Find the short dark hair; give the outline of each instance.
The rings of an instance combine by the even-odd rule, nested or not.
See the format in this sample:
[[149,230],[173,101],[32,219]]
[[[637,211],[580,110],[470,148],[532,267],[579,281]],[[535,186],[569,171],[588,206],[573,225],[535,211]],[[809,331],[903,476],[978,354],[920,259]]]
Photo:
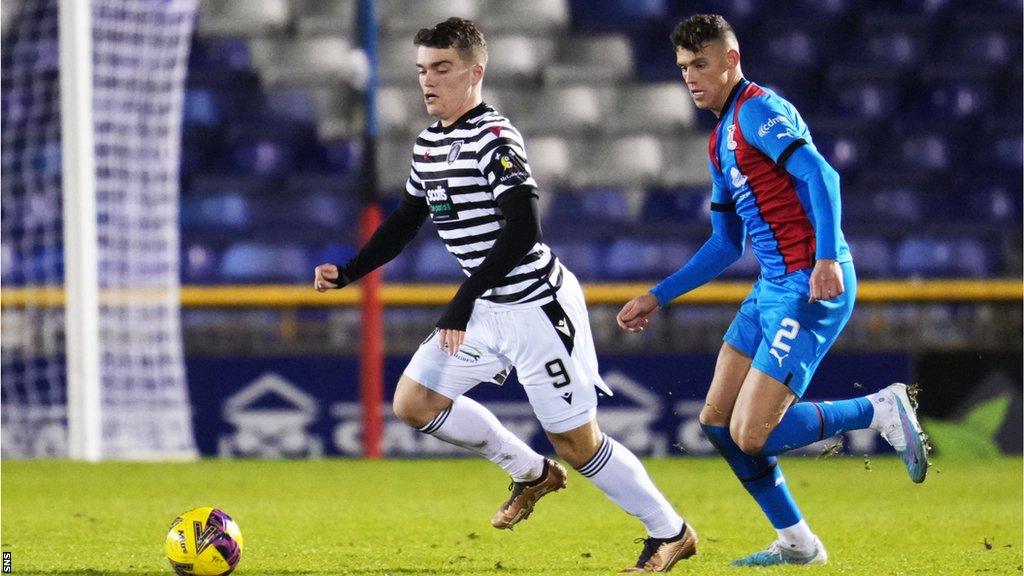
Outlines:
[[720,14],[696,14],[679,23],[670,35],[670,40],[675,48],[683,48],[692,52],[699,52],[704,45],[712,41],[720,40],[730,37],[735,38],[735,33],[732,27]]
[[467,61],[478,59],[486,64],[487,56],[487,45],[482,32],[478,29],[473,21],[457,17],[452,17],[430,28],[423,28],[418,31],[413,41],[414,45],[445,49],[454,47],[462,58]]

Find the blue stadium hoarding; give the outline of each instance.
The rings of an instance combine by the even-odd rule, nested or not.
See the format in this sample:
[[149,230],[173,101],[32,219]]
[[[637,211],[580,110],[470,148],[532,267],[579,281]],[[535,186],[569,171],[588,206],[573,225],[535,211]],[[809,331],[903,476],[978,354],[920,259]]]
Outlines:
[[[221,457],[312,458],[327,456],[357,456],[361,454],[361,408],[358,397],[358,359],[349,357],[224,358],[191,357],[187,362],[197,444],[202,454]],[[601,398],[598,418],[602,429],[640,455],[713,455],[713,447],[703,438],[697,419],[716,360],[713,355],[619,355],[600,358],[602,375],[616,395]],[[806,397],[813,400],[846,398],[874,391],[892,382],[910,380],[911,360],[904,354],[839,354],[826,357]],[[552,451],[514,375],[501,386],[483,383],[468,394],[487,406],[508,428],[544,454]],[[410,428],[392,415],[389,403],[381,407],[384,416],[383,455],[395,457],[433,457],[466,455],[465,451]],[[862,431],[844,435],[844,450],[852,454],[869,454],[888,450],[872,431]],[[388,399],[407,359],[390,356],[385,365]],[[805,453],[820,453],[834,439],[805,448]]]

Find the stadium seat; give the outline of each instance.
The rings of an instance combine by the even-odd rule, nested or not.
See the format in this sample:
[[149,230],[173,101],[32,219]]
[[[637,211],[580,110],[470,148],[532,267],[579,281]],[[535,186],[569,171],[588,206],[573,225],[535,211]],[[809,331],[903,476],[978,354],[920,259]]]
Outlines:
[[304,249],[299,245],[283,243],[262,243],[242,241],[234,244],[226,249],[221,260],[221,275],[224,280],[231,282],[299,282],[305,284],[310,277],[309,259]]
[[200,13],[197,19],[198,25],[198,33],[203,36],[223,36],[252,37],[280,33],[286,29],[290,21],[289,2],[285,0],[233,0],[229,2],[203,2],[200,6]]
[[539,79],[541,72],[554,55],[554,40],[547,36],[497,35],[488,39],[488,58],[487,77],[488,85],[493,86],[513,85],[517,87],[535,85]]
[[622,133],[654,133],[666,135],[673,135],[693,127],[695,112],[692,99],[683,83],[678,81],[655,83],[641,83],[618,90],[613,114],[608,114],[601,119],[601,123],[607,130]]
[[597,186],[651,185],[657,181],[663,169],[663,162],[661,146],[657,139],[651,136],[644,135],[589,142],[573,150],[573,164],[574,171],[570,176],[569,180],[573,185],[581,188]]
[[337,37],[323,36],[314,38],[302,38],[289,40],[254,42],[250,44],[254,57],[254,61],[265,84],[269,86],[287,85],[296,86],[334,86],[346,84],[356,86],[366,78],[360,74],[360,63],[365,64],[365,60],[360,49],[352,47],[349,41]]
[[642,279],[660,277],[663,266],[663,257],[660,245],[655,241],[624,237],[613,240],[608,249],[605,259],[605,272],[607,277],[611,279]]
[[893,258],[892,251],[889,244],[886,240],[877,238],[846,237],[853,257],[858,277],[877,278],[886,277],[892,275]]
[[413,149],[413,142],[406,138],[381,140],[378,144],[377,157],[377,169],[378,185],[384,193],[395,193],[404,192],[406,183],[410,175]]
[[662,150],[661,154],[663,165],[658,175],[656,184],[662,187],[671,188],[679,186],[710,186],[710,179],[707,134],[688,134],[662,139],[661,143]]
[[579,279],[584,281],[601,279],[604,262],[602,247],[598,241],[590,240],[572,240],[566,239],[549,241],[545,239],[545,243],[549,246],[556,257],[576,275]]
[[586,86],[573,86],[569,87],[550,88],[534,93],[529,99],[529,113],[513,119],[513,123],[523,132],[529,134],[573,134],[595,129],[605,116],[605,111],[602,102],[608,102],[608,89],[602,91]]
[[417,70],[415,64],[417,49],[413,42],[413,35],[398,35],[390,34],[386,36],[382,35],[378,42],[378,80],[383,85],[396,85],[412,89],[417,87]]
[[217,194],[189,195],[182,198],[180,216],[182,228],[186,230],[194,228],[218,228],[239,231],[249,228],[252,224],[252,211],[247,197],[237,192],[226,192]]
[[487,0],[480,10],[479,24],[485,32],[496,31],[532,34],[552,34],[569,27],[569,7],[566,0],[518,0],[511,2],[504,0]]
[[238,71],[247,71],[252,69],[252,57],[247,43],[243,38],[233,37],[208,39],[197,36],[189,55],[190,81],[193,72],[199,69],[208,69]]
[[545,232],[563,233],[566,229],[577,227],[582,223],[583,205],[581,193],[566,191],[553,193],[551,200],[543,214],[544,218],[542,221]]
[[222,115],[221,103],[218,99],[218,95],[213,90],[204,88],[192,88],[185,91],[183,110],[183,125],[214,126],[222,122]]
[[571,172],[569,145],[561,137],[538,137],[529,139],[526,143],[528,161],[535,179],[542,191],[546,192],[563,184]]
[[912,237],[903,241],[898,248],[896,263],[897,273],[901,275],[930,277],[939,276],[957,276],[980,277],[988,276],[988,255],[978,240],[967,238],[958,240]]
[[398,32],[407,34],[410,41],[417,30],[433,26],[453,16],[477,21],[479,3],[474,0],[418,0],[414,2],[410,2],[403,0],[378,0],[378,18],[380,28],[392,32]]
[[416,135],[434,121],[426,112],[421,90],[416,86],[407,82],[399,85],[382,86],[377,95],[378,119],[378,126],[381,133],[385,134],[408,137]]
[[544,69],[544,82],[549,85],[588,83],[606,86],[615,84],[633,76],[634,70],[634,62],[631,44],[626,36],[619,34],[609,34],[597,36],[574,36],[563,39],[559,48],[557,59]]
[[305,0],[298,3],[295,8],[295,22],[299,34],[306,36],[314,36],[327,35],[354,38],[358,31],[356,24],[357,12],[357,0]]
[[674,189],[657,189],[649,191],[646,196],[642,217],[645,222],[681,223],[708,220],[708,216],[710,197],[709,189],[702,187],[689,187]]
[[631,29],[642,29],[649,26],[666,15],[668,4],[662,0],[606,0],[602,1],[584,0],[570,0],[573,28],[589,32],[627,31]]
[[445,281],[460,281],[466,278],[456,257],[447,251],[446,246],[436,237],[423,242],[419,246],[416,252],[416,258],[413,264],[413,278],[418,281],[428,281],[432,282]]
[[587,222],[605,222],[628,223],[636,220],[643,198],[643,192],[638,190],[624,190],[616,188],[597,188],[582,191],[580,195],[583,211],[582,215]]

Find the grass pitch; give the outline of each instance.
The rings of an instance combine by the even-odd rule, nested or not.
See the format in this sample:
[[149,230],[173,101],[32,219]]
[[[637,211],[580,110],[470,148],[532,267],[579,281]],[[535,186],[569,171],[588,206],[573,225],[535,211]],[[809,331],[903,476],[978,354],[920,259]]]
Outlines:
[[[612,574],[634,561],[641,546],[632,540],[645,534],[640,524],[620,511],[580,475],[570,471],[569,489],[544,497],[534,515],[511,532],[491,529],[488,519],[506,495],[507,477],[492,464],[477,459],[400,461],[205,461],[183,464],[106,463],[95,465],[57,461],[2,462],[2,551],[12,553],[12,574],[172,575],[161,549],[168,525],[178,512],[201,505],[220,506],[238,521],[246,542],[238,576],[369,574],[539,575]],[[700,534],[699,555],[676,566],[674,573],[710,575],[774,574],[923,575],[1021,574],[1022,554],[1022,459],[936,461],[924,485],[912,485],[897,459],[825,458],[783,458],[788,480],[808,520],[829,549],[830,565],[810,568],[733,569],[729,561],[767,545],[775,534],[721,460],[685,458],[647,461],[654,480]]]

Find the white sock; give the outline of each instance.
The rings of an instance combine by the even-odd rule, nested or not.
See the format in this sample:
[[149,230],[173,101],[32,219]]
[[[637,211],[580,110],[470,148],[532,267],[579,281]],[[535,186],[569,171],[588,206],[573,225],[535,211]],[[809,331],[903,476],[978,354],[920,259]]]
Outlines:
[[643,523],[651,537],[660,538],[669,538],[677,536],[683,528],[684,520],[676,512],[654,484],[640,461],[631,451],[606,435],[602,435],[602,443],[596,454],[586,463],[578,468],[579,472],[593,483],[626,512],[636,517]]
[[808,525],[805,519],[801,519],[798,523],[786,528],[778,529],[777,532],[780,540],[787,550],[794,551],[802,554],[812,552],[815,547],[815,538]]
[[885,390],[866,396],[872,404],[874,411],[869,429],[878,431],[882,429],[883,424],[891,420],[891,413],[895,408],[893,395]]
[[504,469],[517,482],[533,480],[539,477],[543,469],[544,458],[504,427],[490,411],[480,404],[464,396],[460,396],[454,400],[452,407],[439,413],[433,420],[419,430],[446,442],[466,449],[481,455]]

